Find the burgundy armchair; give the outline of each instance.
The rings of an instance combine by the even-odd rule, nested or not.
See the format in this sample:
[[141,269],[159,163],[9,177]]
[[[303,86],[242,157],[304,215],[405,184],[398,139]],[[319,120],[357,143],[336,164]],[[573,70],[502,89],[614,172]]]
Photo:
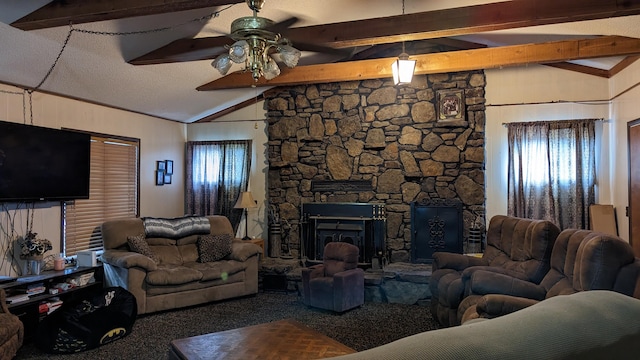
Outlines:
[[325,246],[323,254],[323,263],[302,269],[302,279],[304,295],[303,300],[306,305],[338,312],[342,312],[360,306],[364,303],[364,271],[357,267],[358,263],[359,250],[357,246],[348,243],[338,242],[330,242]]

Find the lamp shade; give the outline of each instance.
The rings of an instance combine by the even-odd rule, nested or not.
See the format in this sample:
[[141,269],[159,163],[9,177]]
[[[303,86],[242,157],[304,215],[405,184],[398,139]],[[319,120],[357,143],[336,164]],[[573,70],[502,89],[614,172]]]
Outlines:
[[220,55],[213,61],[211,65],[216,69],[218,70],[221,75],[226,75],[232,65],[229,55],[225,53]]
[[242,192],[239,197],[235,205],[234,204],[234,208],[238,209],[242,209],[253,208],[257,207],[255,200],[253,198],[251,193],[247,191],[248,192]]
[[401,53],[396,61],[392,65],[393,80],[395,85],[410,84],[415,70],[416,60],[408,60],[408,54],[404,53]]
[[229,56],[230,60],[236,63],[242,63],[247,59],[247,55],[250,50],[249,44],[245,40],[241,40],[234,43],[229,49]]
[[275,60],[270,56],[267,56],[268,59],[264,66],[263,71],[263,75],[266,80],[270,80],[276,77],[280,74],[280,69],[277,64]]
[[301,56],[301,52],[291,46],[287,45],[283,45],[278,48],[279,52],[283,61],[288,67],[292,68],[297,66],[299,60]]

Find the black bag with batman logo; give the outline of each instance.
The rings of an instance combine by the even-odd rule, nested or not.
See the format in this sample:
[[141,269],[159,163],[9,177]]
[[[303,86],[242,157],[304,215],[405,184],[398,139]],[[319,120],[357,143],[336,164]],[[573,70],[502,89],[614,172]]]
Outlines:
[[137,315],[137,305],[135,297],[123,287],[110,287],[102,289],[88,298],[79,301],[64,303],[62,307],[43,319],[40,323],[35,341],[37,346],[42,350],[49,353],[74,353],[98,347],[128,335],[131,331]]

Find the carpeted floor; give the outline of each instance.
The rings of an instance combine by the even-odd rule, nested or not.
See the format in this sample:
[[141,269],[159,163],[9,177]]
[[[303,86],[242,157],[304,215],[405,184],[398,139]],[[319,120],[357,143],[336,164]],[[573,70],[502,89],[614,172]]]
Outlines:
[[438,324],[432,317],[428,306],[376,303],[366,303],[362,307],[340,314],[307,307],[300,300],[295,293],[261,293],[255,296],[225,301],[194,307],[141,316],[136,321],[132,333],[124,338],[98,348],[80,353],[68,355],[50,355],[42,352],[31,343],[25,344],[20,350],[15,359],[160,359],[166,359],[171,340],[279,320],[287,318],[292,318],[356,350],[360,351],[381,345],[413,334],[438,328]]

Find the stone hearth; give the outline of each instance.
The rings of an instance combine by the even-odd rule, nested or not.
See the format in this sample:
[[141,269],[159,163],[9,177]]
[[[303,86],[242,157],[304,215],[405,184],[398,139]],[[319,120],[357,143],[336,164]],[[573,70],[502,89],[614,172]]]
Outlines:
[[[429,282],[431,275],[431,264],[415,264],[398,262],[389,264],[382,269],[375,270],[371,269],[365,270],[365,301],[425,305],[430,301],[431,295],[429,288]],[[303,266],[301,260],[289,259],[267,258],[263,261],[259,274],[261,285],[264,275],[278,275],[286,277],[287,283],[287,292],[297,292],[298,296],[302,297],[302,287],[301,270]]]

